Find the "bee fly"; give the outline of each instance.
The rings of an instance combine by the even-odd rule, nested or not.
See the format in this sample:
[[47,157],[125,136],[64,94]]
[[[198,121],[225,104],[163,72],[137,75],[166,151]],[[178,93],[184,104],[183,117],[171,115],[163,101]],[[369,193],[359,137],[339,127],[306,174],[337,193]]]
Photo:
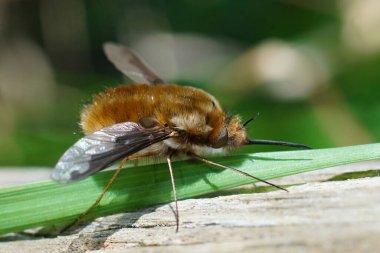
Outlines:
[[253,118],[243,123],[238,116],[229,116],[224,112],[216,99],[211,95],[200,89],[168,83],[155,74],[131,49],[112,43],[105,43],[103,48],[106,55],[116,68],[137,84],[119,86],[115,88],[109,88],[94,97],[92,103],[84,107],[82,111],[80,124],[85,135],[66,151],[56,165],[52,176],[53,180],[63,183],[73,182],[87,177],[108,167],[121,159],[121,163],[99,197],[92,206],[82,213],[74,224],[78,223],[86,214],[96,207],[117,176],[126,161],[144,157],[159,156],[166,158],[171,179],[175,207],[176,231],[179,227],[179,221],[177,197],[171,161],[173,156],[184,155],[196,160],[222,168],[231,170],[286,191],[285,189],[249,174],[239,170],[213,162],[202,157],[202,154],[229,151],[245,145],[259,144],[287,146],[301,148],[310,148],[304,145],[288,142],[252,139],[248,138],[245,127]]

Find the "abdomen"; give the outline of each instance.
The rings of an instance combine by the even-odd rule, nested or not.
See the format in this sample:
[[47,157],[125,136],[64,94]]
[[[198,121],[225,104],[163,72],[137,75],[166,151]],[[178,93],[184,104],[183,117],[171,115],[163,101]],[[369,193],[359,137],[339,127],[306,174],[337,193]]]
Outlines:
[[185,114],[189,114],[197,112],[209,118],[215,111],[222,112],[218,103],[212,96],[196,88],[176,85],[127,85],[108,89],[104,92],[102,92],[95,96],[91,104],[85,106],[81,114],[81,126],[85,134],[89,134],[102,128],[116,123],[125,122],[138,122],[139,119],[145,117],[154,117],[162,124],[170,122],[171,118],[180,117]]

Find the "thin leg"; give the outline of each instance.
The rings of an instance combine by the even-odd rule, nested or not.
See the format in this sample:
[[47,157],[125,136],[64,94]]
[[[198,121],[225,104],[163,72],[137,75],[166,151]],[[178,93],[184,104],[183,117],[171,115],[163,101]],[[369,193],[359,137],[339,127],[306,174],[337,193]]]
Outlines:
[[63,229],[61,232],[67,231],[69,229],[79,224],[80,222],[83,218],[85,216],[97,206],[103,197],[114,181],[121,170],[123,166],[128,159],[128,156],[121,161],[121,162],[119,166],[107,184],[100,195],[94,203],[85,211],[72,223]]
[[190,157],[202,162],[226,169],[228,169],[236,172],[241,174],[252,178],[267,184],[284,191],[288,192],[286,189],[279,186],[271,183],[267,181],[263,180],[252,175],[237,169],[220,164],[213,162],[202,157],[194,153],[190,152],[187,153]]
[[73,227],[79,224],[82,219],[99,204],[99,203],[114,181],[120,172],[126,161],[151,156],[155,154],[149,153],[148,153],[140,155],[125,157],[121,162],[119,166],[115,171],[115,172],[95,202],[85,211],[72,223],[65,227],[61,232],[64,232]]
[[178,206],[176,190],[175,184],[172,167],[171,164],[171,155],[168,155],[167,157],[167,161],[169,169],[171,180],[173,193],[175,204],[175,209],[176,227],[176,232],[178,232],[179,228],[179,215]]

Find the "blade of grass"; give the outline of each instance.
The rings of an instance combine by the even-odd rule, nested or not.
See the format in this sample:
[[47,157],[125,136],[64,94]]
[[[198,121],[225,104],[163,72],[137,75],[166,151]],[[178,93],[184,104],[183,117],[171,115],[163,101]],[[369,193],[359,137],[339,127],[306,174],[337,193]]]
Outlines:
[[[43,182],[4,189],[0,189],[0,234],[18,231],[39,226],[51,226],[70,222],[91,205],[99,195],[114,171],[106,171],[74,184],[63,185],[52,182]],[[265,180],[345,164],[376,159],[380,159],[380,144],[369,144],[365,145],[328,149],[277,152],[231,155],[223,157],[214,157],[213,161],[245,171]],[[137,210],[135,209],[172,201],[172,193],[169,173],[166,164],[155,164],[126,169],[122,171],[97,208],[89,214],[89,218],[97,217],[119,212]],[[179,161],[173,163],[174,173],[179,199],[189,198],[216,191],[255,182],[255,180],[227,170],[222,170],[208,165],[190,161]]]

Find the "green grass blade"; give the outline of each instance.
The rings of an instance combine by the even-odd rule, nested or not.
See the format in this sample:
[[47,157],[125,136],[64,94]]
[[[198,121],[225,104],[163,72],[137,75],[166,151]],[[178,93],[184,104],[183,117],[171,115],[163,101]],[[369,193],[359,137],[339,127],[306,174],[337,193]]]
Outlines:
[[[9,188],[0,190],[0,234],[18,231],[39,226],[51,226],[70,222],[90,206],[99,195],[114,171],[105,171],[87,179],[73,184],[63,185],[52,182],[44,182]],[[363,145],[330,149],[311,150],[231,155],[223,157],[213,157],[213,161],[245,171],[266,180],[339,165],[376,159],[380,159],[380,144]],[[171,188],[169,173],[166,164],[155,164],[126,169],[122,171],[97,208],[90,213],[89,217],[97,217],[118,212],[129,211],[148,206],[172,201]],[[179,161],[173,163],[178,197],[182,199],[193,197],[223,189],[234,187],[254,182],[254,180],[231,171],[221,169],[191,161]]]

